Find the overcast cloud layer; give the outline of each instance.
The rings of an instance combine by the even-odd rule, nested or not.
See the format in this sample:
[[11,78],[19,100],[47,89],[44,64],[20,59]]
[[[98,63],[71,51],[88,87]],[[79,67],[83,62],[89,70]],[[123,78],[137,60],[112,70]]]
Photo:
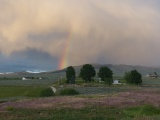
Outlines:
[[[62,56],[67,38],[70,34],[72,40],[71,41],[68,54],[68,65],[77,65],[86,63],[117,64],[143,65],[148,66],[160,66],[160,58],[159,54],[160,48],[160,8],[160,4],[159,0],[0,0],[0,62],[4,64],[8,61],[16,63],[20,61],[22,65],[28,63],[36,68],[36,67],[44,65],[44,69],[56,69]],[[36,64],[38,60],[40,64]]]

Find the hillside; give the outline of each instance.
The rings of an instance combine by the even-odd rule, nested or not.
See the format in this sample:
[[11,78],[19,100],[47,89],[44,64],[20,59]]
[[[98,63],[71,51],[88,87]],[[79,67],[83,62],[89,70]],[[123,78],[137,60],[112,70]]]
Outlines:
[[[104,66],[108,67],[113,71],[114,75],[119,76],[123,76],[125,72],[130,71],[135,69],[137,70],[144,76],[148,74],[154,74],[152,73],[157,72],[157,74],[160,74],[160,69],[159,67],[155,68],[157,67],[151,67],[139,66],[125,65],[116,65],[108,64],[104,65],[98,64],[92,64],[98,73],[99,68]],[[74,67],[76,71],[76,73],[79,73],[82,66],[82,65],[78,66],[74,66]],[[65,72],[66,69],[62,69],[64,70],[58,71],[61,72]]]
[[[106,66],[110,68],[113,72],[115,76],[123,76],[126,71],[129,71],[134,69],[138,70],[144,77],[147,74],[151,74],[155,72],[159,75],[160,75],[160,69],[159,67],[155,68],[157,67],[151,67],[139,66],[123,65],[116,65],[108,64],[104,65],[96,64],[92,64],[97,72],[98,72],[99,68],[103,66]],[[51,78],[56,77],[65,76],[65,74],[66,68],[61,70],[55,71],[51,71],[39,73],[29,73],[24,71],[22,72],[18,72],[7,74],[0,74],[0,77],[30,77],[28,76],[36,77],[40,77]],[[82,66],[82,65],[78,66],[74,66],[75,69],[77,74],[79,74],[80,70]]]

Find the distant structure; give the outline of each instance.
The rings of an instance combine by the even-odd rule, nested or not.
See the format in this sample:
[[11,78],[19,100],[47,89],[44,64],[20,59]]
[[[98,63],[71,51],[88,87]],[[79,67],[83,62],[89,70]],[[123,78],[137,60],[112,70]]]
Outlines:
[[113,80],[113,84],[121,84],[119,80]]
[[22,80],[29,80],[27,78],[23,77]]
[[34,77],[23,77],[22,80],[30,80],[34,79]]
[[146,77],[153,78],[159,78],[160,77],[155,71],[154,74],[150,74],[146,75]]
[[[113,80],[113,83],[114,85],[119,84],[123,84],[119,82],[121,81],[119,80]],[[105,82],[101,80],[101,78],[96,78],[96,81],[100,83],[101,83]]]
[[35,78],[36,77],[23,77],[22,80],[32,80],[37,79],[41,80],[43,78],[39,77]]

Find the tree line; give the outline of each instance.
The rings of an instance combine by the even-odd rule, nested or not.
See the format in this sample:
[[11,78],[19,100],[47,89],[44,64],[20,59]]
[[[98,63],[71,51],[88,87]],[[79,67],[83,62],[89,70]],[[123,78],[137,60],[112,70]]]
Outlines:
[[[91,64],[85,64],[85,66],[84,64],[80,70],[80,72],[79,77],[81,78],[86,82],[90,82],[95,80],[92,78],[96,76],[96,72],[94,68]],[[98,77],[102,80],[100,81],[104,81],[104,83],[110,86],[111,84],[112,86],[113,80],[113,73],[111,69],[105,66],[100,68],[98,74],[97,72]],[[130,84],[141,85],[142,83],[142,76],[137,70],[133,70],[129,72],[126,72],[124,76],[124,81],[125,79],[128,84]],[[68,83],[75,84],[76,73],[74,67],[70,66],[68,68],[67,66],[66,74],[66,78],[67,78],[66,82]]]

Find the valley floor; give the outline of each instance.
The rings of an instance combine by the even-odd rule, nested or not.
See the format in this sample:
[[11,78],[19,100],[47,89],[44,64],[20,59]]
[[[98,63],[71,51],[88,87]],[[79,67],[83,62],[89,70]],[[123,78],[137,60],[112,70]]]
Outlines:
[[[148,89],[142,88],[144,89],[125,92],[97,95],[89,95],[67,96],[58,96],[47,98],[38,98],[30,99],[8,102],[0,103],[0,120],[7,119],[17,119],[15,120],[22,119],[54,119],[52,118],[59,119],[75,119],[77,115],[78,120],[79,119],[89,119],[87,118],[94,119],[119,119],[126,118],[131,119],[136,118],[138,119],[142,117],[144,119],[149,119],[149,118],[153,119],[153,116],[156,120],[157,116],[155,115],[160,115],[160,90],[158,89]],[[129,112],[129,108],[133,108],[133,111]],[[147,107],[145,106],[149,106],[149,108]],[[148,110],[148,112],[146,111],[144,110]]]

